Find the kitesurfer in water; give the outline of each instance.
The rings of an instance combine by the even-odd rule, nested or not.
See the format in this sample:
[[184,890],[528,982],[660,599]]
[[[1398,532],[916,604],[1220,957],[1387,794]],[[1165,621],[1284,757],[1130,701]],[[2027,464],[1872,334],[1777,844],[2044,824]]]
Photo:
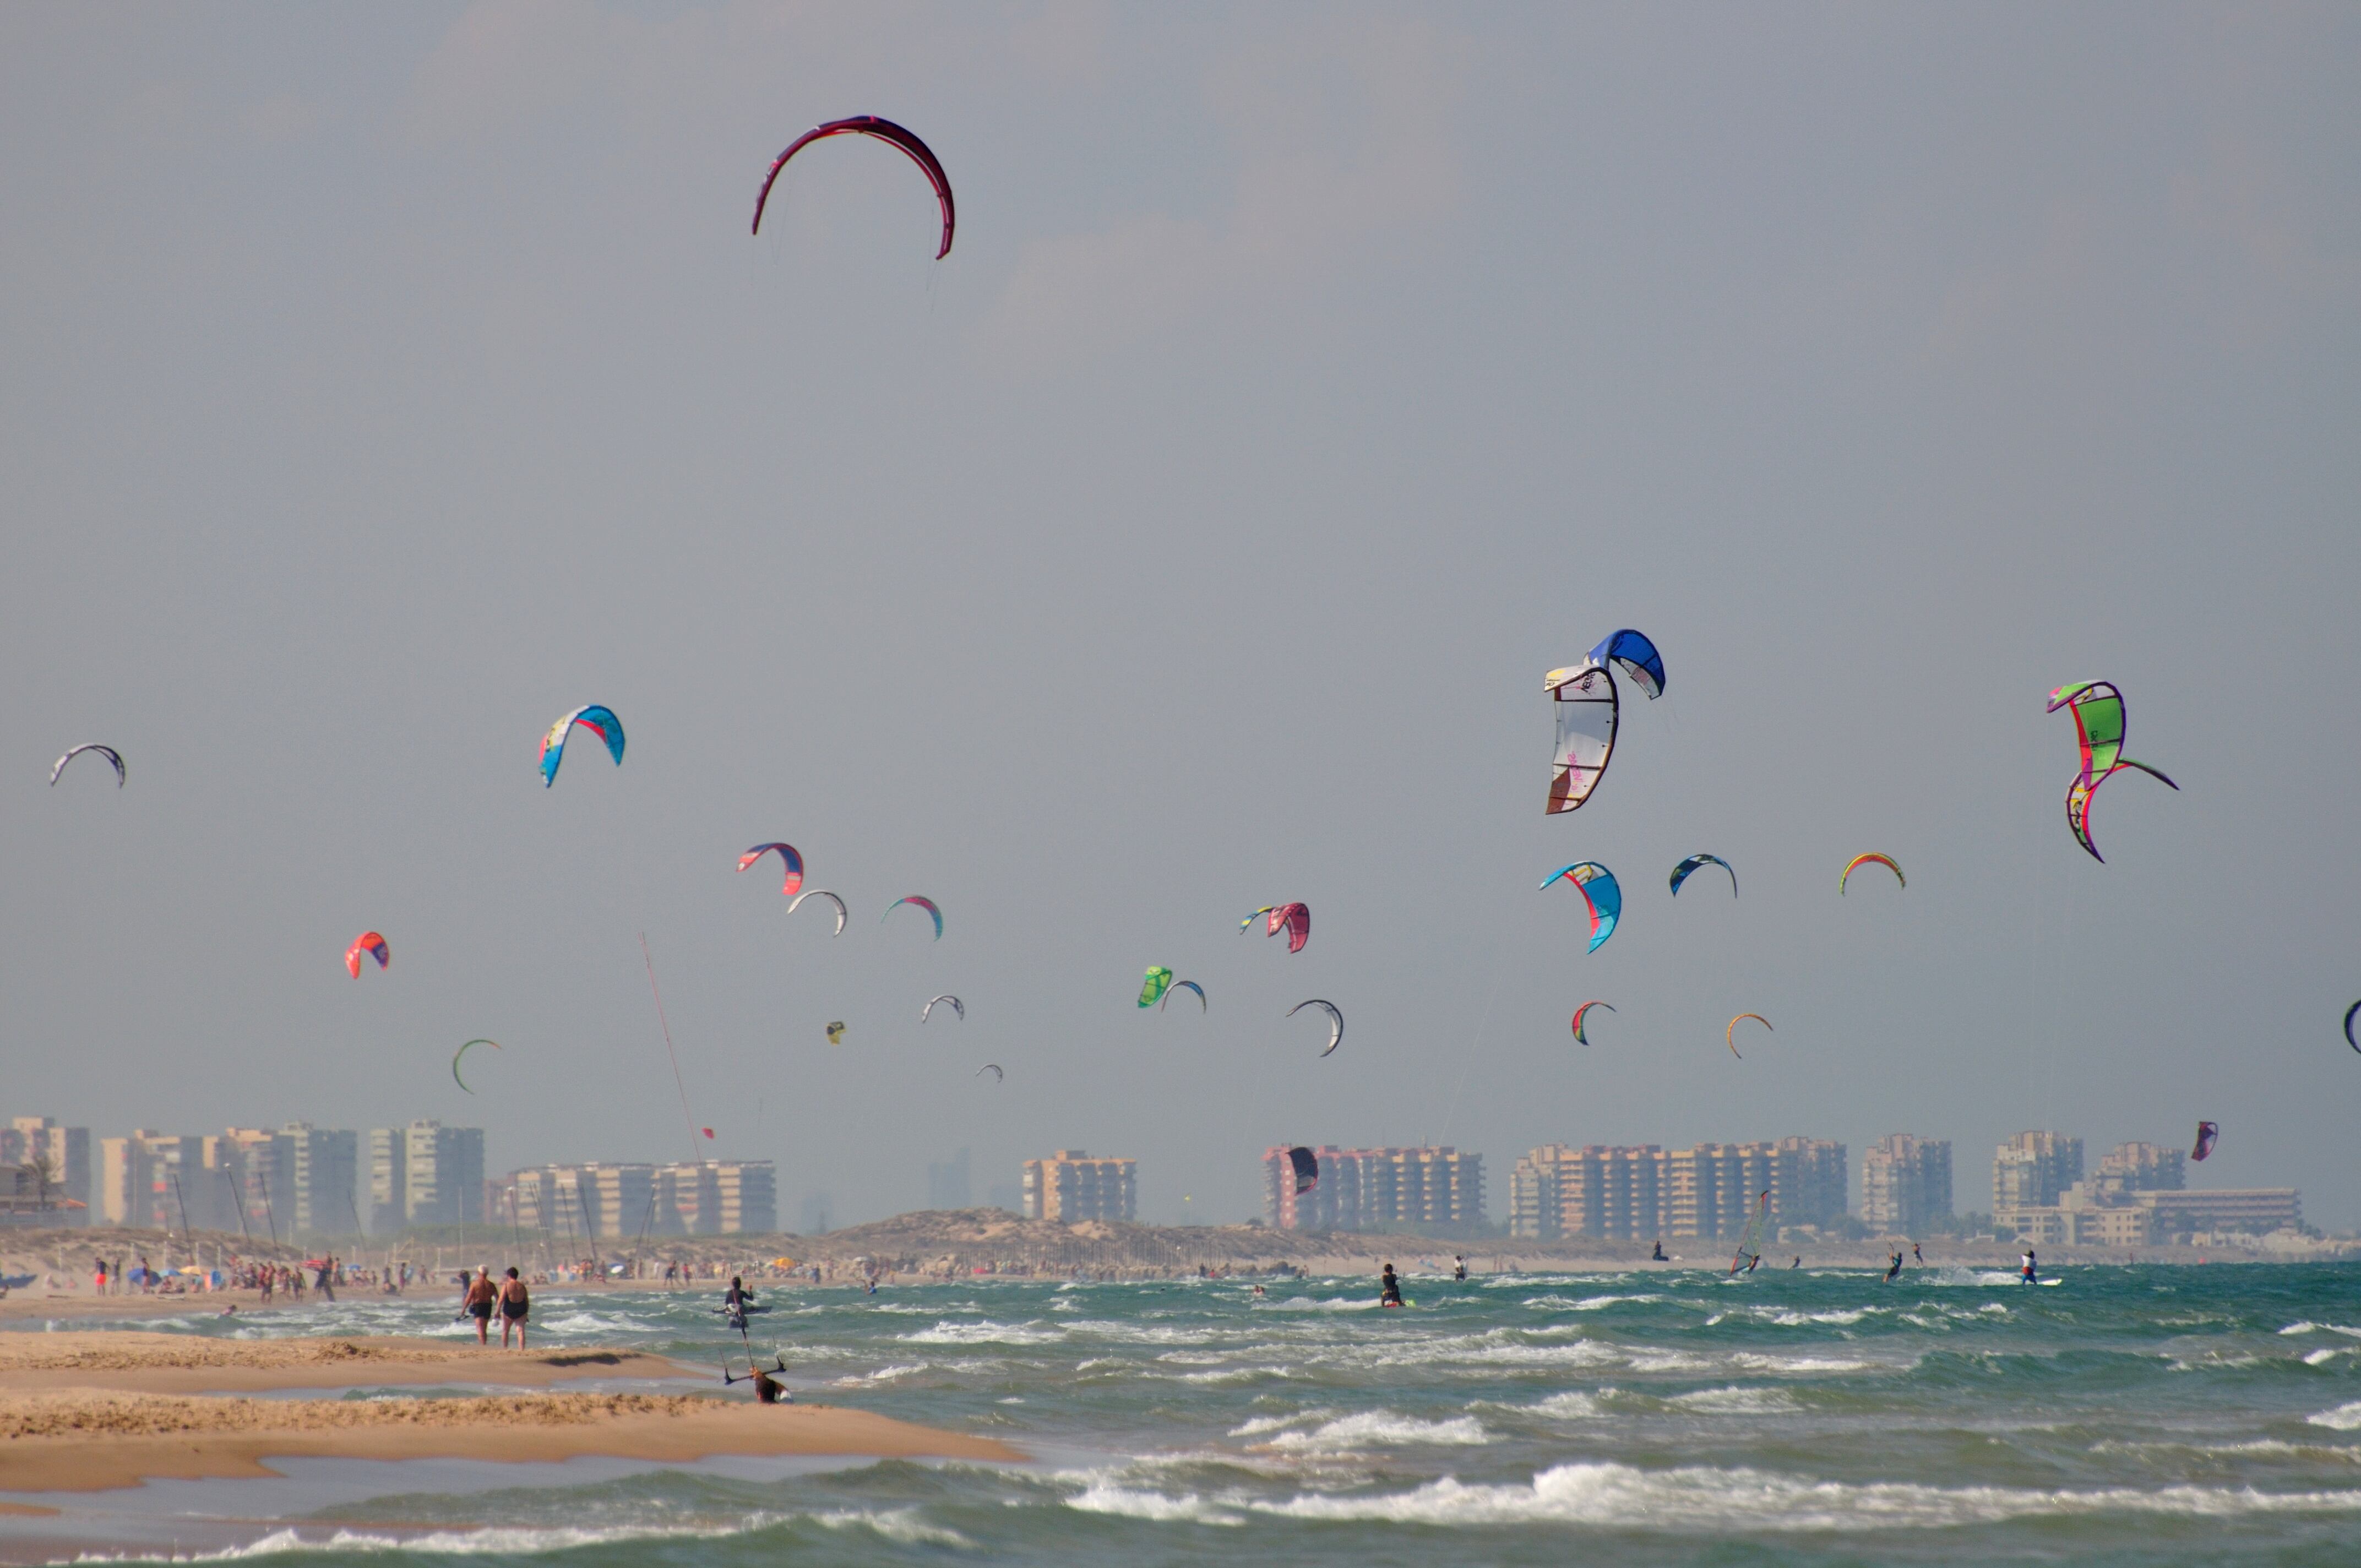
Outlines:
[[1915,1262],[1922,1266],[1925,1261],[1919,1245],[1914,1242],[1912,1245],[1912,1255]]
[[1884,1277],[1885,1282],[1892,1282],[1898,1277],[1903,1266],[1903,1254],[1897,1250],[1892,1255],[1890,1266]]
[[1663,1250],[1660,1237],[1653,1242],[1653,1246],[1652,1261],[1669,1261]]
[[1455,1281],[1465,1282],[1468,1277],[1465,1255],[1455,1255],[1455,1269],[1454,1277]]
[[1796,1255],[1791,1263],[1791,1269],[1800,1269],[1800,1255]]
[[2021,1282],[2027,1285],[2037,1284],[2037,1264],[2035,1252],[2029,1245],[2021,1257]]
[[1400,1307],[1403,1305],[1399,1280],[1390,1261],[1382,1266],[1380,1283],[1380,1307]]
[[728,1327],[743,1331],[747,1325],[746,1321],[748,1309],[753,1305],[753,1295],[743,1288],[742,1277],[733,1276],[729,1288],[725,1295],[723,1309]]

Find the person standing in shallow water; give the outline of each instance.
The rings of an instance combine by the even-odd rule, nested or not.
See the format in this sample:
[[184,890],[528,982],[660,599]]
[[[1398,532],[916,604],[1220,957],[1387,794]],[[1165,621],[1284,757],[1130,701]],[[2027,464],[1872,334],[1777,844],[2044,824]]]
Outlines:
[[506,1278],[499,1287],[498,1303],[503,1324],[503,1349],[508,1347],[511,1332],[514,1332],[519,1351],[526,1349],[527,1319],[529,1312],[529,1293],[514,1266],[506,1269]]
[[479,1266],[478,1273],[467,1285],[463,1303],[466,1313],[473,1319],[478,1332],[479,1344],[489,1345],[489,1326],[494,1305],[499,1293],[491,1281],[489,1265]]
[[1399,1307],[1403,1305],[1399,1280],[1390,1261],[1382,1266],[1380,1283],[1380,1306]]

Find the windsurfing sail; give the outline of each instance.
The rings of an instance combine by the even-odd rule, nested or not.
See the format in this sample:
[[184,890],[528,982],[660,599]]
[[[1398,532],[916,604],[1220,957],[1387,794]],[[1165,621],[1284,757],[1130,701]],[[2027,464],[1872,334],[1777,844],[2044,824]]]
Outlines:
[[2081,764],[2066,795],[2066,810],[2070,830],[2085,851],[2103,862],[2090,835],[2089,814],[2094,792],[2107,778],[2125,768],[2137,769],[2178,790],[2177,784],[2157,768],[2121,755],[2126,718],[2120,691],[2108,681],[2071,683],[2052,692],[2047,711],[2055,713],[2061,706],[2070,708],[2077,724]]
[[69,748],[54,763],[49,782],[53,787],[68,763],[76,756],[84,752],[95,753],[105,759],[113,767],[117,775],[119,789],[126,781],[127,775],[124,762],[119,753],[110,746],[95,743],[81,743]]
[[1759,1194],[1752,1214],[1740,1240],[1729,1271],[1734,1275],[1759,1253],[1768,1210],[1769,1192],[1765,1190]]

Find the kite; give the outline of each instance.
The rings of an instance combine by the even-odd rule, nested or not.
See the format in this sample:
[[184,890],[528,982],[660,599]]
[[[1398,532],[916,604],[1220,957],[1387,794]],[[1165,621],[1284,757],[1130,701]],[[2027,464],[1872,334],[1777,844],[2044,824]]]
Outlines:
[[932,998],[926,1005],[922,1013],[922,1025],[928,1021],[935,1005],[944,1003],[949,1003],[959,1018],[963,1021],[964,1017],[963,1003],[957,996],[945,993]]
[[918,137],[895,123],[873,115],[861,115],[818,125],[795,140],[774,160],[763,179],[750,232],[757,234],[766,203],[781,170],[801,148],[817,140],[845,134],[859,134],[873,137],[897,148],[919,166],[932,182],[940,206],[942,222],[940,244],[936,259],[946,257],[952,246],[955,224],[954,198],[947,176],[936,157]]
[[1706,864],[1719,865],[1729,873],[1732,885],[1733,898],[1738,891],[1734,870],[1728,862],[1718,856],[1708,853],[1699,853],[1686,857],[1673,870],[1670,880],[1671,892],[1675,896],[1690,875]]
[[390,948],[385,938],[374,931],[366,931],[357,938],[345,955],[345,962],[350,975],[357,980],[359,976],[364,953],[374,958],[381,970],[390,966]]
[[1590,1045],[1586,1034],[1585,1016],[1589,1010],[1595,1007],[1602,1007],[1612,1014],[1618,1010],[1601,1001],[1588,1001],[1577,1007],[1572,1018],[1572,1031],[1576,1042],[1586,1047]]
[[1764,1024],[1766,1030],[1773,1028],[1767,1019],[1757,1014],[1747,1013],[1737,1015],[1730,1020],[1726,1031],[1726,1041],[1734,1057],[1743,1058],[1736,1050],[1734,1044],[1734,1030],[1736,1023],[1751,1018]]
[[1239,929],[1241,934],[1245,934],[1254,924],[1257,918],[1270,914],[1279,906],[1273,905],[1257,908],[1242,920]]
[[836,906],[836,926],[832,935],[840,936],[845,927],[849,913],[843,900],[835,893],[825,890],[813,889],[796,894],[788,905],[786,913],[791,916],[799,905],[807,899],[818,898],[826,899]]
[[49,784],[54,786],[67,764],[73,757],[83,752],[93,752],[105,758],[112,765],[117,775],[119,788],[124,786],[127,777],[124,762],[119,753],[111,747],[96,743],[83,743],[72,746],[58,759],[52,769]]
[[1301,952],[1308,940],[1310,919],[1308,905],[1300,902],[1291,902],[1268,909],[1266,929],[1266,936],[1276,935],[1284,928],[1288,936],[1288,950],[1291,953]]
[[1143,1009],[1160,1002],[1173,982],[1173,970],[1162,966],[1150,966],[1146,970],[1137,1006]]
[[546,787],[554,784],[570,728],[579,725],[603,740],[617,766],[623,761],[626,741],[624,732],[614,712],[604,706],[592,704],[569,711],[553,725],[541,742],[539,764]]
[[1607,867],[1594,861],[1580,861],[1560,867],[1539,885],[1544,890],[1560,879],[1565,879],[1584,896],[1589,914],[1592,934],[1586,951],[1595,951],[1612,935],[1620,916],[1620,883]]
[[766,853],[775,851],[780,855],[785,868],[783,895],[793,897],[798,893],[804,880],[804,863],[799,852],[791,845],[782,842],[758,844],[739,857],[737,870],[741,872],[747,871]]
[[2213,1151],[2221,1132],[2217,1123],[2201,1120],[2198,1124],[2194,1146],[2190,1157],[2193,1161],[2201,1162],[2207,1158]]
[[1292,1169],[1294,1196],[1300,1197],[1315,1187],[1318,1179],[1318,1163],[1315,1156],[1310,1148],[1299,1146],[1291,1147],[1286,1152]]
[[1893,872],[1900,884],[1906,888],[1906,879],[1897,862],[1883,853],[1870,852],[1858,855],[1849,861],[1840,875],[1840,896],[1845,891],[1846,884],[1852,871],[1865,863],[1882,864]]
[[889,906],[884,916],[881,917],[881,923],[892,914],[895,909],[905,904],[915,905],[923,909],[932,917],[935,938],[939,940],[943,931],[943,918],[941,911],[929,898],[918,895],[909,895],[895,901],[895,905]]
[[1193,992],[1199,997],[1202,1014],[1207,1010],[1207,998],[1202,986],[1197,982],[1188,980],[1179,980],[1174,981],[1162,1001],[1158,1003],[1159,1011],[1169,1004],[1171,994],[1184,989]]
[[2356,1014],[2361,1014],[2361,1002],[2357,1002],[2347,1011],[2344,1020],[2344,1031],[2349,1045],[2357,1052],[2361,1052],[2361,1041],[2356,1041],[2354,1035],[2354,1024]]
[[840,1045],[848,1026],[841,1021],[834,1021],[825,1025],[825,1033],[831,1046]]
[[460,1089],[471,1094],[475,1092],[465,1082],[460,1073],[461,1059],[467,1049],[478,1044],[489,1046],[497,1050],[501,1048],[496,1041],[479,1038],[467,1041],[454,1055],[452,1065],[453,1075]]
[[1663,661],[1650,640],[1632,629],[1618,630],[1593,648],[1581,664],[1550,671],[1544,677],[1544,690],[1554,698],[1556,738],[1546,814],[1571,812],[1583,805],[1601,780],[1612,753],[1620,715],[1620,695],[1609,666],[1618,665],[1652,700],[1662,693],[1665,681]]
[[979,1069],[974,1076],[981,1077],[985,1070],[993,1073],[996,1082],[1005,1081],[1005,1072],[999,1064],[988,1062]]
[[2089,814],[2092,797],[2100,784],[2124,768],[2138,769],[2178,791],[2178,785],[2160,770],[2121,755],[2125,727],[2125,706],[2119,691],[2111,683],[2101,681],[2063,685],[2052,693],[2047,710],[2053,713],[2062,707],[2070,707],[2077,724],[2082,766],[2067,791],[2066,808],[2069,825],[2078,842],[2095,859],[2104,862],[2090,836]]
[[1344,1029],[1344,1020],[1340,1010],[1332,1003],[1320,999],[1312,999],[1298,1003],[1284,1015],[1289,1017],[1307,1007],[1317,1007],[1325,1011],[1332,1018],[1332,1036],[1327,1047],[1319,1055],[1323,1058],[1333,1053],[1340,1042]]

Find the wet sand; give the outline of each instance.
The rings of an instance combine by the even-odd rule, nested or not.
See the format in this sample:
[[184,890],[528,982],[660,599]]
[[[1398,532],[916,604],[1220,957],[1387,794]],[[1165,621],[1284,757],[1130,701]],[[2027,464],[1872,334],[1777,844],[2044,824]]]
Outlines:
[[763,1407],[743,1390],[736,1396],[560,1392],[381,1399],[249,1399],[240,1392],[481,1383],[544,1387],[573,1378],[676,1378],[693,1370],[645,1353],[573,1348],[522,1354],[430,1340],[390,1338],[214,1340],[179,1335],[98,1332],[0,1335],[0,1494],[97,1490],[135,1486],[144,1479],[269,1476],[270,1457],[455,1458],[545,1463],[587,1455],[683,1463],[723,1454],[1021,1459],[1007,1445],[851,1410],[808,1405]]

